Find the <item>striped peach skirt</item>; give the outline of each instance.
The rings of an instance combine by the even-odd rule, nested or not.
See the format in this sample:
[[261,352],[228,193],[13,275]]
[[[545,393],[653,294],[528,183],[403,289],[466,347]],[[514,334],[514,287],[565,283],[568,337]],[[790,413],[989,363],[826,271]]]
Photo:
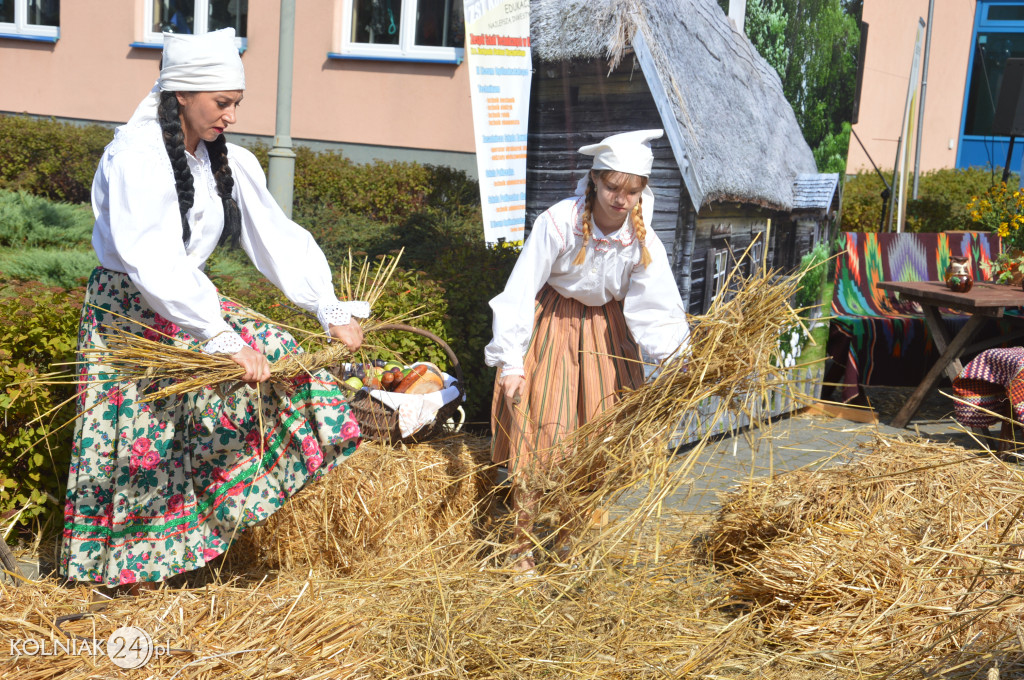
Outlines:
[[601,307],[588,306],[576,300],[563,297],[546,284],[536,297],[533,334],[525,358],[525,389],[519,406],[508,405],[499,386],[502,372],[497,375],[492,403],[492,457],[495,463],[506,463],[510,474],[547,470],[572,454],[560,444],[565,437],[615,404],[622,388],[634,389],[643,383],[643,369],[638,348],[625,322],[621,301],[613,301]]

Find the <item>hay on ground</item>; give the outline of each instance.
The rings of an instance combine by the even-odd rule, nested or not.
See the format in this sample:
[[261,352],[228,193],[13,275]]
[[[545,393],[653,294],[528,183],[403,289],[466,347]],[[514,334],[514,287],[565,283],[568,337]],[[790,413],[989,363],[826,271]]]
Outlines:
[[879,437],[864,456],[834,469],[797,471],[745,485],[728,497],[706,539],[707,554],[727,575],[731,597],[750,606],[769,640],[814,655],[828,649],[829,658],[867,670],[876,665],[890,669],[944,670],[963,665],[977,669],[993,659],[1010,655],[1017,673],[1024,672],[1021,653],[1024,598],[1024,475],[1019,467],[957,447]]
[[489,508],[493,482],[493,469],[489,459],[489,439],[461,433],[423,444],[393,447],[365,440],[355,454],[322,480],[302,490],[262,525],[243,533],[228,553],[228,559],[238,568],[257,566],[273,569],[311,571],[325,576],[366,569],[384,562],[397,566],[423,565],[424,556],[433,552],[431,559],[464,551],[476,541]]

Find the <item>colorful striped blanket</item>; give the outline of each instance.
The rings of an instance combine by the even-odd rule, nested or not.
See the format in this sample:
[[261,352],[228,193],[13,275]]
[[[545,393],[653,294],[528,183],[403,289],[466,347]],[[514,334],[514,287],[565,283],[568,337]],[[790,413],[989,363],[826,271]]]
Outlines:
[[[833,362],[825,382],[841,382],[841,400],[847,402],[857,397],[863,385],[911,386],[919,383],[938,355],[918,304],[897,299],[874,285],[879,281],[940,280],[952,256],[969,255],[976,281],[990,279],[982,265],[990,262],[1000,251],[999,236],[985,232],[908,233],[890,234],[844,232],[841,236],[847,246],[837,259],[831,323],[827,351]],[[966,321],[966,317],[947,310],[941,310],[949,332],[954,335]],[[981,339],[999,332],[998,323],[984,325],[976,338]]]

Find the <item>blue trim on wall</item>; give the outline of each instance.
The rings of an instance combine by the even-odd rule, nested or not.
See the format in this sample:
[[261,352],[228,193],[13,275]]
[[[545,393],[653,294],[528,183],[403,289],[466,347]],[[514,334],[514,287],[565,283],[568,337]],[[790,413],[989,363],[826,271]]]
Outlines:
[[44,36],[21,34],[14,34],[0,33],[0,39],[5,39],[20,40],[34,42],[40,42],[54,44],[59,40],[59,28],[57,36]]
[[[133,42],[129,44],[130,48],[161,50],[163,49],[163,45],[159,43]],[[247,44],[243,41],[243,45],[239,50],[239,54],[244,54],[247,48]]]
[[355,55],[348,55],[339,53],[327,52],[328,59],[337,60],[352,60],[375,61],[415,63],[432,63],[458,65],[462,63],[463,58],[458,56],[451,59],[429,58],[399,57]]

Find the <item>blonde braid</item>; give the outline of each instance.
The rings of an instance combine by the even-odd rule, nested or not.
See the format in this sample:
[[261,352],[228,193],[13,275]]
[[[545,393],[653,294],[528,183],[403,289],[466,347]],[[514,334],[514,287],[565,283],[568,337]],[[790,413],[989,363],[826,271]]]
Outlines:
[[588,187],[586,195],[585,205],[582,217],[583,235],[583,242],[573,262],[574,265],[583,265],[585,258],[586,248],[592,234],[591,220],[593,203],[596,196],[596,188],[592,178],[588,182]]
[[642,213],[642,196],[634,208],[631,215],[633,222],[634,230],[641,247],[641,257],[640,262],[645,269],[651,262],[651,258],[645,242],[646,238],[646,229]]

